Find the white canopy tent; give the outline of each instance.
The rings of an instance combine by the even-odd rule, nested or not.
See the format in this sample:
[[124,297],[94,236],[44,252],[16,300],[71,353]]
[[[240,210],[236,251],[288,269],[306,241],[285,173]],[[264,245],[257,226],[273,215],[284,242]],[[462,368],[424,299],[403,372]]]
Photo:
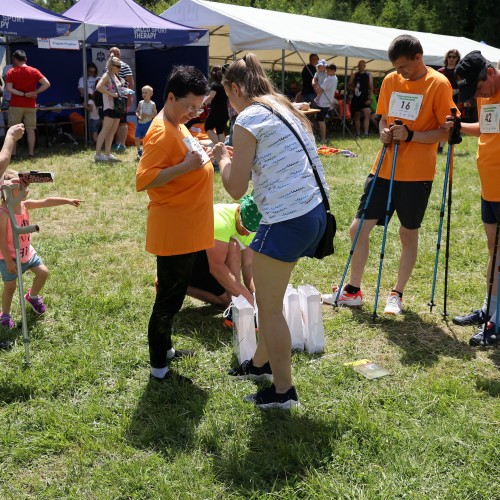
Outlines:
[[367,61],[367,70],[374,74],[385,74],[393,68],[387,57],[387,50],[391,41],[400,34],[407,33],[414,35],[422,42],[425,64],[441,66],[446,52],[452,48],[457,49],[464,55],[473,50],[480,50],[487,59],[496,64],[500,59],[500,50],[467,38],[401,30],[325,19],[201,0],[181,0],[160,15],[168,20],[196,28],[205,28],[210,30],[210,65],[223,64],[233,59],[233,51],[237,56],[242,52],[252,51],[259,57],[266,69],[294,71],[301,71],[304,61],[308,62],[308,53],[315,53],[338,66],[338,72],[342,72],[349,57],[349,68],[355,67],[361,58]]

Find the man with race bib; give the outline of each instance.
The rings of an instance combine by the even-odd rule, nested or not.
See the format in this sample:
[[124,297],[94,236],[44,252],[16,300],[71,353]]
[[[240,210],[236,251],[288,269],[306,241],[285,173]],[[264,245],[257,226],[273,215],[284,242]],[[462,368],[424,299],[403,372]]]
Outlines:
[[[394,152],[394,143],[399,142],[390,209],[390,216],[395,210],[401,224],[399,232],[402,247],[396,284],[390,293],[384,310],[384,314],[401,314],[403,306],[402,301],[404,288],[413,270],[417,257],[419,229],[425,213],[435,173],[437,144],[448,136],[444,125],[453,105],[451,85],[446,77],[424,64],[422,47],[418,39],[410,35],[401,35],[393,40],[388,51],[388,56],[396,71],[386,76],[383,81],[378,102],[377,113],[382,115],[379,125],[380,139],[387,149],[378,178],[373,178],[382,152],[379,152],[365,186],[355,218],[350,228],[351,241],[355,237],[371,184],[376,183],[371,197],[352,257],[350,279],[339,296],[338,305],[357,306],[362,304],[361,282],[369,252],[369,241],[371,230],[377,225],[384,225]],[[393,125],[396,119],[402,120],[403,125]]]
[[[473,51],[465,56],[458,64],[455,69],[455,75],[459,91],[459,100],[463,102],[476,97],[479,119],[479,123],[463,123],[461,131],[466,134],[478,137],[477,166],[481,183],[481,210],[483,225],[485,230],[489,252],[489,257],[487,275],[487,292],[489,287],[497,227],[500,215],[500,71],[484,58],[480,51]],[[498,337],[495,333],[497,297],[498,260],[494,269],[494,278],[490,300],[487,293],[484,301],[483,308],[466,315],[453,318],[454,323],[462,326],[485,323],[469,341],[471,346],[489,346],[498,342]]]

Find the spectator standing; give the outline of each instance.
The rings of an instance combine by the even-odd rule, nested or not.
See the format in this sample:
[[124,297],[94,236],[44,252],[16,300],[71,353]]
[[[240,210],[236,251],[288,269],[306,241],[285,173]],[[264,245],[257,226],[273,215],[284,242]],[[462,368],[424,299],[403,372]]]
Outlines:
[[[133,104],[133,94],[127,94],[127,111],[119,117],[120,119],[119,126],[116,135],[114,149],[118,152],[126,151],[126,140],[128,132],[127,119],[127,112]],[[109,51],[110,56],[113,56],[119,59],[121,63],[120,71],[118,75],[119,78],[122,82],[124,90],[125,89],[135,90],[135,85],[133,73],[129,65],[121,60],[121,50],[117,47],[112,47]]]
[[[8,113],[8,125],[11,126],[20,123],[24,123],[26,131],[28,143],[29,156],[34,157],[36,121],[36,99],[38,95],[46,90],[50,87],[50,83],[46,77],[37,69],[27,65],[27,58],[25,52],[21,50],[16,50],[12,56],[13,66],[6,75],[7,89],[11,96]],[[13,156],[16,156],[16,145],[14,143]]]
[[152,121],[157,114],[155,102],[151,100],[153,93],[153,87],[146,85],[142,89],[143,100],[139,101],[136,111],[136,116],[138,120],[138,124],[136,128],[135,139],[137,150],[137,155],[139,159],[142,155],[142,149],[141,144],[147,132]]
[[338,79],[335,74],[337,69],[336,65],[332,64],[326,67],[326,77],[322,83],[318,84],[317,97],[316,102],[321,112],[317,115],[317,119],[320,133],[320,140],[323,145],[326,143],[326,125],[325,118],[329,111],[334,105],[335,98],[334,98],[338,83]]
[[205,121],[205,130],[209,138],[214,145],[219,142],[225,142],[225,132],[229,118],[228,111],[228,100],[224,88],[221,83],[222,79],[222,68],[219,66],[213,66],[210,73],[212,81],[209,94],[204,103],[210,106],[210,110]]
[[4,66],[2,73],[3,83],[3,89],[2,104],[1,109],[3,110],[7,110],[9,106],[11,95],[7,88],[6,76],[8,72],[13,66],[12,64],[9,64]]
[[[458,87],[455,76],[455,67],[459,62],[461,57],[459,51],[455,49],[450,49],[446,54],[444,60],[444,66],[438,69],[440,73],[444,74],[449,81],[452,87],[453,100],[458,108],[459,97],[458,92]],[[445,141],[439,142],[438,151],[440,154],[443,150],[443,148]]]
[[315,98],[316,94],[312,85],[313,78],[316,71],[316,66],[318,63],[320,57],[316,54],[310,54],[309,59],[309,64],[305,65],[301,72],[302,82],[302,101],[311,103]]
[[358,71],[352,70],[348,85],[349,90],[353,91],[353,96],[351,101],[350,108],[354,118],[356,136],[360,137],[361,123],[361,115],[363,119],[363,127],[364,137],[368,137],[371,113],[370,107],[371,105],[371,96],[373,92],[373,80],[371,74],[366,71],[366,61],[360,60],[357,66]]
[[100,127],[101,119],[99,114],[99,110],[94,100],[94,95],[89,94],[87,102],[87,110],[89,114],[88,116],[89,120],[89,130],[93,143],[96,144],[98,139],[98,135]]
[[[98,69],[95,63],[89,62],[87,66],[87,94],[93,96],[95,92],[96,83],[98,71]],[[78,88],[81,98],[83,103],[83,98],[85,94],[84,77],[85,76],[81,76],[78,82]]]

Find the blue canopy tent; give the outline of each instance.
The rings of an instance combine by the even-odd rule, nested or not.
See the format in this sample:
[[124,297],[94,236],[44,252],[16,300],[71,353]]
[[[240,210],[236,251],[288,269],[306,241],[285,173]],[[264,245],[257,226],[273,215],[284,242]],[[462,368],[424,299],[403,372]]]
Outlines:
[[69,36],[82,23],[50,11],[28,0],[3,0],[0,6],[0,35],[12,37],[22,37],[35,38],[39,37],[50,38],[65,36]]

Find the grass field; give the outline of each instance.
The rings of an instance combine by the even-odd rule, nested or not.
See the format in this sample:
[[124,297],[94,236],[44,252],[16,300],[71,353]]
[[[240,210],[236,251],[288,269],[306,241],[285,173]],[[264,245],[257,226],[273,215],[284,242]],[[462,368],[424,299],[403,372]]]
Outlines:
[[[136,162],[132,150],[116,165],[94,164],[91,151],[62,146],[48,150],[40,147],[35,161],[15,161],[13,168],[56,171],[54,185],[31,185],[31,198],[55,195],[84,198],[81,208],[67,206],[32,211],[31,217],[42,229],[31,240],[51,272],[43,293],[48,310],[40,320],[29,314],[32,366],[25,369],[20,325],[12,332],[0,332],[0,339],[18,339],[12,351],[0,352],[0,498],[85,498],[246,499],[250,498],[311,499],[500,499],[500,349],[472,349],[467,340],[476,330],[457,327],[442,318],[444,250],[439,269],[434,313],[428,311],[446,155],[439,156],[437,175],[422,231],[419,259],[405,294],[405,317],[371,319],[382,231],[376,229],[364,283],[365,305],[361,310],[323,308],[327,351],[322,355],[293,354],[293,375],[303,407],[291,413],[275,411],[262,412],[241,400],[254,389],[254,383],[230,381],[224,371],[234,363],[230,332],[223,328],[221,311],[187,298],[175,324],[175,346],[196,350],[195,357],[178,361],[175,370],[194,379],[194,386],[159,386],[148,382],[147,324],[154,296],[155,259],[143,251],[147,196],[134,190]],[[479,211],[479,183],[475,165],[476,140],[468,137],[455,151],[448,314],[463,313],[482,305],[487,254]],[[351,140],[334,139],[332,145],[359,153],[357,158],[332,157],[324,160],[338,224],[335,255],[322,261],[303,259],[292,274],[293,285],[310,283],[325,293],[341,276],[350,248],[348,231],[366,176],[380,143],[374,138],[363,140],[360,151]],[[399,250],[396,220],[389,228],[379,308],[395,280]],[[389,369],[392,375],[374,382],[362,378],[344,363],[367,357]],[[216,202],[230,201],[217,176],[215,190]],[[16,323],[21,319],[16,295],[13,312]]]

